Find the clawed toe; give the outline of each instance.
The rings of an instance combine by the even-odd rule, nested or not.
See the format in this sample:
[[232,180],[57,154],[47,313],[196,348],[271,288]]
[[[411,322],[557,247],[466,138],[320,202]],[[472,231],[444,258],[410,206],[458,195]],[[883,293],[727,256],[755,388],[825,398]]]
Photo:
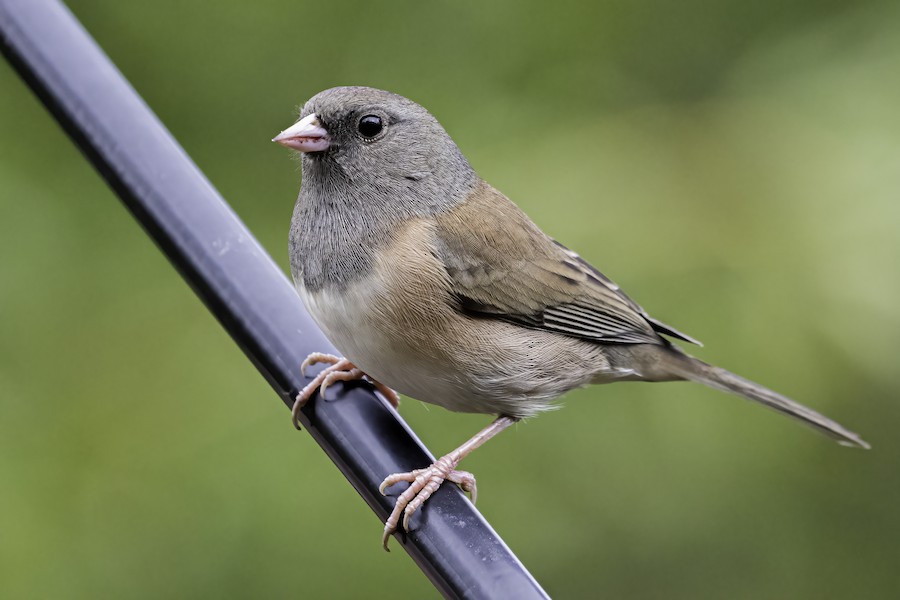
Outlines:
[[366,375],[366,379],[372,383],[376,390],[380,392],[389,403],[395,409],[399,407],[400,399],[396,391],[374,379]]
[[453,470],[447,479],[458,485],[464,492],[469,494],[473,504],[475,504],[477,500],[477,490],[476,479],[470,472]]
[[327,399],[326,392],[328,387],[334,383],[340,381],[350,381],[363,379],[364,375],[360,369],[353,366],[349,361],[344,360],[329,368],[327,374],[319,387],[320,394],[323,399]]
[[325,363],[335,365],[345,359],[331,354],[315,352],[308,355],[306,359],[302,363],[300,369],[301,375],[305,377],[307,368],[316,364]]
[[458,461],[448,457],[443,457],[427,468],[419,469],[406,473],[397,473],[387,476],[379,487],[379,491],[385,496],[387,488],[402,481],[410,482],[410,486],[399,495],[391,513],[386,521],[382,540],[384,549],[389,551],[388,542],[391,534],[396,532],[402,515],[402,527],[408,531],[411,517],[440,486],[446,480],[455,483],[465,492],[470,492],[474,503],[477,490],[475,477],[471,473],[454,469]]

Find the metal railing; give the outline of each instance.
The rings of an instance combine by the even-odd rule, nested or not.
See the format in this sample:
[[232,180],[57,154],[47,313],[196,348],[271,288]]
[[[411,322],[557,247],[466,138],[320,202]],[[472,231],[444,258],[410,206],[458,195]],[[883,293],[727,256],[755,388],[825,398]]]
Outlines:
[[[311,351],[332,351],[332,347],[310,319],[288,280],[209,182],[66,7],[56,0],[0,0],[0,49],[215,316],[288,406],[303,383],[298,364]],[[547,598],[544,591],[495,532],[455,486],[445,485],[430,499],[425,510],[419,511],[412,532],[400,536],[399,542],[443,595],[456,598]],[[398,415],[364,387],[350,386],[332,391],[338,401],[312,401],[304,410],[300,421],[383,522],[394,502],[378,493],[378,485],[387,474],[426,466],[434,459]],[[381,551],[374,542],[372,552]]]

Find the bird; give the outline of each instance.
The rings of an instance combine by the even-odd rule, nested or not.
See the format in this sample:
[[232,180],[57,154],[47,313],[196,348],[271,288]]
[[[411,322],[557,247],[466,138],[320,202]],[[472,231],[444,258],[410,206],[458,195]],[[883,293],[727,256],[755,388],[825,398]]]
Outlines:
[[573,251],[547,235],[510,199],[479,177],[448,133],[424,107],[402,96],[370,87],[346,86],[324,90],[306,101],[296,122],[272,140],[301,154],[301,186],[289,229],[290,268],[295,287],[311,316],[342,356],[314,352],[302,363],[301,372],[316,362],[329,364],[298,394],[293,409],[294,425],[299,411],[318,391],[322,397],[333,382],[367,378],[396,408],[398,393],[454,411],[494,415],[495,419],[467,442],[431,464],[411,472],[388,474],[379,488],[383,495],[396,483],[407,482],[384,525],[383,548],[401,524],[409,532],[411,517],[446,480],[457,484],[475,500],[477,489],[473,474],[456,469],[466,455],[515,423],[551,409],[559,396],[581,386],[629,381],[692,381],[745,398],[794,418],[847,446],[870,448],[860,436],[832,420],[772,390],[687,354],[675,341],[700,345],[696,339],[654,318],[606,276]]

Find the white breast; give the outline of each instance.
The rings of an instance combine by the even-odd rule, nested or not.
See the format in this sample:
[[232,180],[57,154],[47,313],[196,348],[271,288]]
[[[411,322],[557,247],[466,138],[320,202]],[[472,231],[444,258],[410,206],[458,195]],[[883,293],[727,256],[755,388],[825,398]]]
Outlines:
[[[342,354],[368,373],[373,362],[372,358],[391,352],[390,345],[373,327],[371,300],[375,294],[371,283],[364,281],[348,287],[342,293],[334,293],[326,289],[309,294],[302,285],[297,284],[297,290],[308,310],[313,318],[328,338]],[[387,386],[392,383],[384,382]]]
[[[441,360],[416,341],[422,337],[409,335],[409,330],[385,304],[389,296],[384,284],[375,284],[371,278],[347,287],[340,293],[323,290],[309,294],[301,285],[296,287],[312,317],[341,354],[373,378],[403,394],[424,401],[437,404],[452,410],[472,412],[496,412],[490,407],[474,404],[467,384],[456,375],[457,365],[450,365],[448,360]],[[423,306],[418,305],[417,309],[409,308],[421,317],[413,320],[423,322]]]

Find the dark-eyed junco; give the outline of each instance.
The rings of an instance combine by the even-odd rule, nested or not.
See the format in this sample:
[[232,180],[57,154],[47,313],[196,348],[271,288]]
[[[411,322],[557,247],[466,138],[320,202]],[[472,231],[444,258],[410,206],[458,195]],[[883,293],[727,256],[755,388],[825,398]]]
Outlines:
[[694,381],[753,400],[799,420],[846,445],[869,447],[859,436],[831,420],[775,392],[686,354],[666,338],[696,343],[692,338],[653,318],[603,274],[573,252],[547,236],[509,199],[478,177],[452,139],[430,113],[412,101],[389,92],[363,87],[340,87],[320,92],[304,105],[300,120],[272,140],[302,152],[302,184],[290,229],[290,261],[296,288],[314,319],[345,358],[312,354],[304,364],[332,362],[298,397],[294,415],[321,385],[321,394],[330,382],[369,376],[395,406],[394,391],[456,411],[493,414],[499,418],[466,443],[426,468],[385,477],[381,490],[404,480],[411,485],[400,495],[384,529],[384,548],[402,516],[405,529],[411,516],[446,479],[475,495],[475,477],[455,468],[468,453],[516,421],[546,411],[556,397],[583,385],[626,381]]

